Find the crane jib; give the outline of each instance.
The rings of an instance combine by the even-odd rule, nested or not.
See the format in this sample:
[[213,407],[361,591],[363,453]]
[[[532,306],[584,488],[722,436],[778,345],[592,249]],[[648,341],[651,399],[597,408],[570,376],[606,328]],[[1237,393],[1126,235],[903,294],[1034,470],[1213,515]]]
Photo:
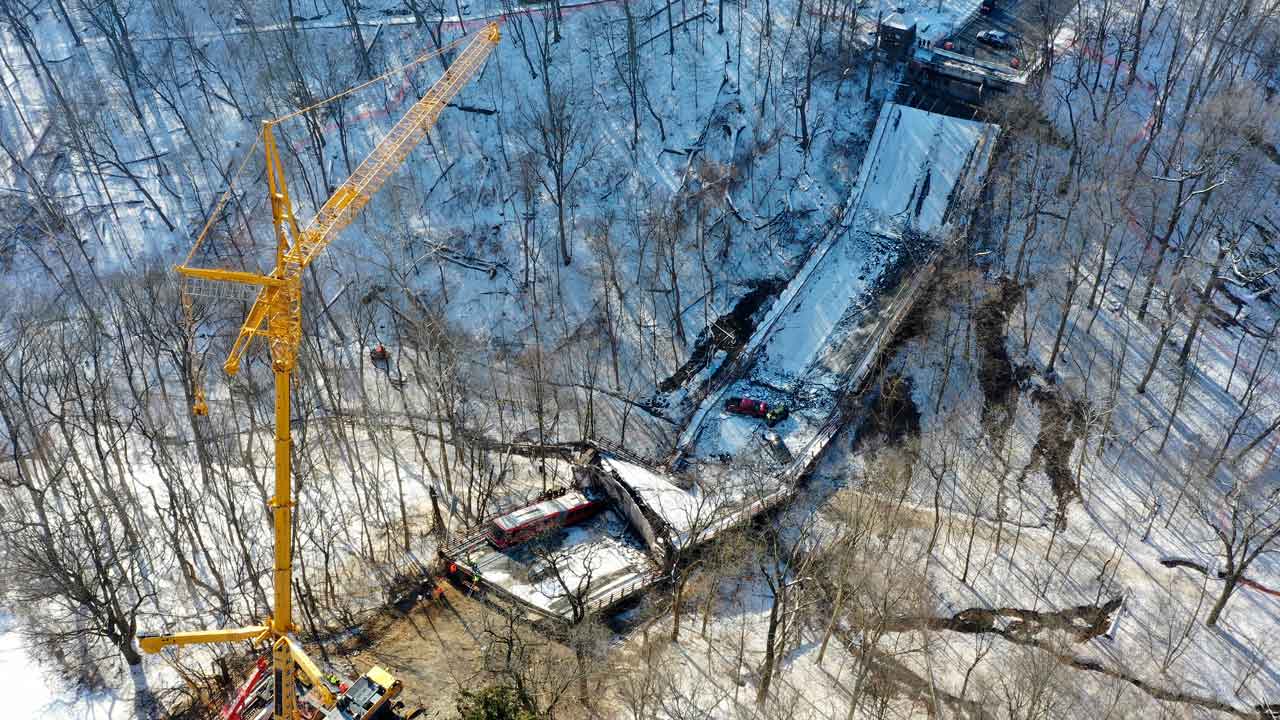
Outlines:
[[304,227],[288,258],[305,268],[328,243],[333,236],[352,221],[435,124],[441,112],[482,66],[500,37],[496,24],[492,24],[471,41],[435,84],[413,105],[342,185],[338,187],[318,212]]

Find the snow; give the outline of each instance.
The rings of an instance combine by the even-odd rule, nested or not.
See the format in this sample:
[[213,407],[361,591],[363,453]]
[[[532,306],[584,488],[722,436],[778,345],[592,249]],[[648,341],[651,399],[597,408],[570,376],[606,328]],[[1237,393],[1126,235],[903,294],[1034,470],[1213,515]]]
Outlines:
[[[838,97],[825,79],[815,84],[813,153],[796,153],[789,88],[799,63],[758,58],[750,45],[736,63],[726,63],[705,18],[678,30],[675,55],[654,54],[641,69],[652,102],[668,123],[664,138],[648,123],[632,148],[624,94],[608,73],[619,38],[620,5],[569,13],[550,76],[590,87],[596,98],[582,110],[601,120],[601,154],[615,163],[589,173],[572,209],[574,266],[561,268],[547,237],[550,204],[542,193],[523,206],[507,162],[520,151],[521,112],[538,103],[539,86],[524,69],[529,48],[506,42],[463,100],[498,110],[492,117],[447,113],[430,147],[314,273],[325,295],[369,327],[385,328],[384,310],[360,311],[356,299],[381,276],[369,269],[406,268],[429,303],[464,337],[459,385],[511,399],[509,410],[469,397],[461,409],[476,432],[506,440],[535,426],[520,389],[539,316],[557,333],[546,361],[553,382],[585,375],[571,338],[590,335],[601,311],[601,278],[613,272],[591,223],[604,222],[616,232],[624,287],[633,299],[660,270],[628,252],[626,229],[644,206],[695,202],[728,225],[745,216],[724,259],[703,279],[694,252],[682,250],[674,263],[687,292],[682,302],[618,305],[622,369],[615,393],[641,395],[680,361],[682,348],[668,328],[678,316],[696,330],[730,306],[749,279],[798,271],[749,345],[754,367],[726,392],[779,398],[795,410],[776,430],[792,453],[820,438],[849,359],[841,349],[862,344],[904,232],[944,233],[949,188],[974,171],[963,163],[986,130],[887,105],[859,177],[850,176],[865,137],[857,92]],[[1131,536],[1151,497],[1172,494],[1197,448],[1210,447],[1238,408],[1227,366],[1238,340],[1252,359],[1259,348],[1236,330],[1207,329],[1187,402],[1163,459],[1145,429],[1166,419],[1176,382],[1163,367],[1145,400],[1123,392],[1113,412],[1122,434],[1104,454],[1095,443],[1077,448],[1086,500],[1069,508],[1061,574],[1036,570],[1051,537],[1044,519],[1054,502],[1043,473],[1033,473],[1002,509],[1025,532],[1026,547],[994,549],[989,527],[970,516],[994,517],[982,467],[962,467],[946,518],[947,534],[975,531],[978,562],[1010,571],[958,582],[956,545],[943,544],[928,577],[936,609],[1027,602],[1066,604],[1090,601],[1101,588],[1131,597],[1114,639],[1077,650],[1166,686],[1184,686],[1241,704],[1276,699],[1278,681],[1269,668],[1236,685],[1257,661],[1275,657],[1276,599],[1245,587],[1232,601],[1220,632],[1199,631],[1167,677],[1151,663],[1154,631],[1167,627],[1170,607],[1188,617],[1214,580],[1157,565],[1162,555],[1183,555],[1211,565],[1217,552],[1209,535],[1190,531],[1188,509],[1142,544]],[[141,133],[109,126],[100,141],[105,148],[114,138],[179,229],[170,234],[121,177],[105,181],[120,204],[118,223],[101,211],[103,189],[60,174],[50,186],[91,240],[82,246],[105,269],[168,259],[202,217],[260,116],[290,108],[293,99],[255,89],[266,74],[254,58],[273,56],[249,41],[294,31],[277,17],[239,18],[258,27],[239,27],[227,7],[190,8],[191,33],[171,34],[145,2],[129,17],[145,65],[174,48],[179,35],[198,40],[230,82],[214,95],[269,98],[246,118],[224,101],[192,90],[176,99],[193,125],[189,144],[173,114],[145,96]],[[400,391],[363,366],[361,337],[345,345],[318,337],[319,356],[344,383],[302,383],[300,397],[334,392],[333,419],[371,414],[411,427],[352,441],[322,458],[298,436],[298,452],[309,468],[360,464],[349,473],[402,480],[414,527],[427,513],[426,488],[441,485],[421,464],[449,462],[432,447],[414,454],[410,437],[424,397],[411,389],[439,375],[430,362],[405,373],[411,391]],[[721,413],[719,397],[711,397],[688,428],[697,441],[697,485],[633,464],[612,464],[684,538],[706,493],[746,495],[737,468],[709,461],[738,453],[771,470],[760,421]],[[394,508],[393,493],[359,498],[345,470],[315,473],[299,498],[299,554],[311,559],[319,549],[352,558],[339,579],[369,593],[352,599],[361,608],[380,601],[362,548],[367,542],[348,517],[321,516],[316,507]],[[600,598],[647,571],[649,560],[615,514],[565,531],[557,542],[570,580],[593,576],[591,595]],[[1149,357],[1152,329],[1126,310],[1104,310],[1089,332],[1074,331],[1060,365],[1064,386],[1088,398],[1082,370],[1122,346],[1135,348],[1122,374],[1126,388]],[[91,79],[84,101],[110,119],[112,85],[102,37],[87,37],[85,50],[73,48],[52,11],[31,15],[40,44],[66,82]],[[819,668],[809,639],[789,657],[780,684],[803,716],[843,716],[842,697],[827,673],[854,664],[835,650]],[[147,627],[197,625],[220,611],[180,588],[170,558],[158,553],[156,597],[141,618]],[[349,86],[348,27],[327,17],[292,35],[303,64],[322,57],[333,71],[312,89]],[[36,702],[34,688],[60,694],[31,661],[7,618],[0,625],[0,673],[12,698]],[[266,553],[260,497],[263,464],[227,472],[227,511],[247,521],[247,543]],[[980,0],[902,0],[902,12],[927,41],[944,38],[971,17]],[[17,96],[37,132],[59,112],[6,34],[4,82]],[[638,412],[617,424],[612,400],[596,396],[597,424],[627,447],[669,448],[665,427]],[[493,453],[466,470],[502,477],[499,504],[547,484],[536,462]],[[352,119],[391,119],[434,72],[433,67],[338,109]],[[492,567],[530,601],[563,612],[564,606],[530,557],[505,557]],[[212,551],[193,556],[200,575],[211,562],[236,570],[231,582],[246,584],[229,528],[213,513],[196,516]],[[681,648],[683,671],[712,685],[728,685],[731,658],[696,640]],[[5,706],[18,717],[123,717],[133,713],[122,692],[76,709]],[[1024,396],[1016,408],[1006,463],[1025,466],[1041,422],[1039,408]],[[402,17],[376,20],[378,52],[403,61],[426,42]],[[958,361],[942,394],[944,412],[981,413],[973,369]],[[928,393],[941,376],[920,344],[909,367],[927,435],[939,421]],[[762,591],[754,585],[756,599],[714,623],[713,637],[726,641],[743,621],[758,662]],[[1055,300],[1049,287],[1034,290],[1028,303],[1046,310],[1019,359],[1044,363]],[[1112,116],[1131,132],[1143,128],[1156,100],[1141,77]],[[147,468],[146,442],[129,442],[129,490],[164,490],[166,483]],[[939,683],[957,692],[956,669],[971,661],[969,638],[944,638]],[[573,410],[582,395],[555,394],[553,440],[586,435]],[[7,105],[0,112],[6,145],[25,155],[38,144]],[[725,14],[728,32],[759,36],[759,7],[746,2]],[[819,231],[834,199],[848,196],[857,211],[828,235]],[[328,122],[321,164],[340,176],[342,142]],[[742,177],[720,185],[697,178],[701,162],[730,165]],[[296,192],[320,184],[317,167],[289,168]],[[1167,44],[1149,43],[1142,73],[1163,71]],[[492,275],[456,261],[458,247],[494,260]],[[1250,575],[1274,588],[1280,577],[1276,562],[1260,562]],[[352,154],[367,149],[378,129],[352,129]],[[5,289],[27,282],[31,259],[21,255]],[[1063,266],[1061,257],[1035,255],[1028,260],[1038,272]],[[710,380],[723,353],[671,399]],[[164,162],[146,162],[141,135],[154,139]],[[460,495],[445,497],[449,522],[462,522]],[[785,30],[791,7],[775,2],[776,26]],[[170,80],[189,89],[198,85],[183,67]],[[1274,442],[1249,467],[1274,465]],[[297,127],[284,129],[289,147],[305,148]],[[534,235],[532,275],[521,231]],[[961,440],[975,455],[983,440],[976,431]],[[430,541],[415,536],[415,553],[430,558]],[[146,378],[176,396],[174,378]],[[445,17],[446,28],[474,27],[474,21]],[[234,612],[257,611],[246,591]],[[1114,567],[1112,585],[1089,577]],[[229,401],[228,387],[216,384],[211,397]],[[552,478],[568,476],[562,463],[550,462]],[[233,422],[212,427],[238,439]],[[608,354],[587,344],[584,359]],[[1057,71],[1069,76],[1073,60],[1067,56]],[[715,691],[737,699],[738,686]],[[175,446],[190,439],[175,429]],[[187,145],[204,144],[200,159]]]
[[149,695],[148,687],[169,687],[179,683],[177,674],[168,666],[128,669],[121,664],[108,670],[126,677],[118,688],[108,688],[91,691],[62,680],[45,664],[39,661],[30,647],[24,641],[18,628],[18,618],[0,611],[0,697],[4,698],[3,717],[16,720],[137,720],[141,716],[135,702],[137,697]]
[[679,539],[685,540],[701,519],[705,524],[708,511],[707,500],[696,487],[686,490],[676,485],[671,478],[639,465],[605,455],[603,463],[618,474],[620,480],[634,491],[648,507],[663,519]]
[[858,183],[859,192],[857,211],[866,216],[866,231],[899,239],[907,229],[923,234],[941,229],[952,204],[952,191],[973,172],[972,168],[977,152],[994,139],[994,128],[990,124],[932,113],[902,105],[887,103],[883,106]]
[[22,719],[43,717],[50,718],[71,717],[50,704],[50,699],[63,690],[47,683],[49,676],[29,657],[27,649],[15,627],[12,616],[0,613],[0,696],[4,697],[6,716]]
[[883,296],[922,265],[940,244],[935,240],[918,241],[918,236],[944,236],[958,232],[948,214],[961,188],[972,190],[983,180],[998,128],[989,124],[955,118],[886,102],[882,109],[857,181],[851,190],[846,224],[833,231],[789,284],[745,348],[752,361],[743,379],[708,397],[682,436],[681,445],[696,456],[736,456],[751,449],[749,442],[758,439],[761,422],[728,414],[721,409],[724,398],[732,395],[752,397],[792,407],[792,416],[776,429],[793,454],[806,448],[829,418],[839,392],[870,340],[876,339],[871,330],[885,308]]
[[[308,481],[299,485],[297,554],[309,562],[321,555],[343,558],[333,572],[353,610],[382,602],[378,582],[396,569],[367,556],[407,559],[398,539],[401,519],[413,528],[412,556],[431,557],[429,487],[441,492],[446,523],[458,526],[478,494],[447,493],[438,468],[451,459],[413,436],[443,431],[421,421],[439,415],[425,391],[444,374],[471,392],[456,410],[474,433],[504,441],[538,426],[525,391],[528,350],[539,340],[548,351],[544,379],[580,381],[585,359],[600,350],[575,338],[596,332],[605,264],[591,222],[614,219],[621,288],[617,302],[621,371],[614,392],[627,397],[680,360],[662,296],[649,308],[650,254],[631,252],[627,228],[645,207],[687,202],[696,191],[735,228],[726,257],[707,279],[684,247],[675,261],[688,297],[674,307],[694,329],[731,305],[746,282],[779,273],[807,249],[807,233],[822,225],[828,198],[844,195],[856,146],[865,136],[857,93],[835,104],[831,82],[814,84],[815,136],[810,155],[798,153],[789,133],[791,100],[777,90],[795,81],[795,62],[758,64],[750,43],[730,69],[706,19],[678,28],[670,72],[662,55],[646,56],[641,78],[665,122],[665,136],[645,120],[635,149],[624,122],[625,92],[609,75],[623,14],[616,3],[583,10],[566,3],[564,33],[549,71],[559,90],[591,80],[582,110],[601,123],[593,132],[604,161],[587,171],[571,213],[574,266],[562,267],[550,237],[554,209],[536,186],[527,206],[514,190],[525,112],[540,103],[542,73],[525,64],[532,52],[515,38],[540,31],[541,8],[514,10],[490,64],[458,100],[498,112],[487,117],[448,110],[432,135],[363,216],[312,268],[318,296],[307,295],[307,317],[319,318],[321,302],[355,338],[327,336],[323,322],[301,365],[324,368],[296,384],[295,449]],[[123,86],[111,71],[108,43],[84,26],[85,46],[77,49],[54,12],[31,13],[32,32],[64,86],[85,87],[85,106],[115,123],[96,143],[116,147],[177,228],[170,233],[129,182],[117,176],[79,187],[85,168],[56,173],[56,192],[90,240],[81,245],[96,274],[113,282],[143,266],[167,267],[186,250],[262,120],[297,107],[294,91],[271,86],[279,76],[266,60],[290,43],[309,91],[318,97],[356,82],[349,27],[337,15],[292,25],[269,5],[235,9],[216,3],[161,17],[168,4],[131,6],[127,20],[142,66],[173,85],[173,110],[146,92],[138,123],[122,108]],[[271,544],[261,505],[269,475],[268,437],[244,433],[244,403],[265,368],[263,348],[255,346],[240,381],[225,383],[216,368],[239,309],[216,310],[201,338],[211,409],[208,428],[243,458],[216,473],[225,480],[194,513],[208,546],[190,556],[200,581],[214,564],[240,589],[263,581]],[[312,149],[300,121],[278,126],[281,147],[298,152],[285,160],[299,217],[309,217],[327,181],[342,177],[347,147],[357,159],[440,70],[432,62],[344,100],[317,123],[323,147]],[[393,347],[392,373],[371,372],[363,353],[369,339],[389,340],[392,309],[372,300],[390,268],[411,278],[407,284],[459,342],[457,366],[442,367],[404,347]],[[264,610],[250,588],[235,594],[228,614],[185,585],[163,543],[155,543],[155,595],[140,619],[144,631],[177,629],[259,617]],[[55,122],[59,110],[10,33],[2,33],[6,62],[0,77],[22,101],[0,107],[7,147],[34,146],[21,127]],[[479,451],[457,454],[456,477],[484,475],[500,480],[492,498],[499,505],[555,480],[564,467],[548,461],[553,478],[541,477],[541,462]],[[244,250],[250,270],[266,245],[260,155],[254,154],[239,188],[251,237],[217,226],[210,257],[231,264]],[[386,3],[363,4],[364,26],[380,28],[371,51],[379,70],[407,61],[432,42],[409,18],[381,16]],[[666,427],[600,393],[593,398],[593,430],[633,447],[669,447]],[[170,371],[136,367],[163,418],[172,413],[172,447],[190,449],[191,429],[183,418],[177,379]],[[155,489],[161,514],[183,501],[166,494],[172,479],[149,472],[148,442],[128,434],[130,470],[118,480],[131,493]],[[551,441],[582,438],[580,392],[558,386],[550,400]],[[3,285],[13,292],[39,269],[35,257],[20,252]],[[703,163],[723,163],[741,175],[708,191],[697,174]],[[759,28],[759,6],[745,6],[724,19],[729,33]],[[795,209],[819,211],[785,218],[776,232],[743,232],[740,227],[762,225]],[[452,260],[460,249],[493,262],[492,274]],[[191,454],[177,453],[177,480],[199,477]],[[330,423],[351,424],[347,441],[331,443]],[[498,2],[474,8],[476,17],[502,13]],[[372,529],[355,519],[366,507],[375,509]],[[388,423],[375,432],[361,426],[373,415]],[[446,31],[475,25],[445,16]],[[148,138],[156,143],[160,160],[146,161]],[[719,205],[720,200],[745,217],[740,226]],[[242,533],[232,531],[223,515],[241,520]],[[119,219],[101,209],[114,198]],[[488,396],[511,400],[496,409]],[[348,120],[344,136],[332,118]],[[224,87],[200,87],[210,78]]]
[[[1221,550],[1188,498],[1176,513],[1171,509],[1184,484],[1198,479],[1196,461],[1213,451],[1241,408],[1240,390],[1276,307],[1258,303],[1235,309],[1219,297],[1220,316],[1243,322],[1206,322],[1189,376],[1187,397],[1176,422],[1169,422],[1180,375],[1167,355],[1144,397],[1133,392],[1155,346],[1155,322],[1136,318],[1134,262],[1141,262],[1142,228],[1131,220],[1133,235],[1111,253],[1123,261],[1097,308],[1085,308],[1078,298],[1053,385],[1038,377],[1023,384],[1004,439],[989,438],[977,365],[972,310],[984,297],[948,294],[930,314],[927,337],[907,341],[886,373],[909,376],[922,426],[920,448],[877,459],[873,450],[851,456],[847,435],[835,443],[814,478],[858,486],[906,464],[913,477],[903,517],[908,544],[927,576],[919,579],[924,613],[944,617],[965,608],[1026,608],[1047,612],[1124,597],[1123,609],[1110,619],[1107,636],[1080,643],[1065,633],[1046,632],[1042,640],[1054,650],[1141,684],[1065,667],[1046,654],[996,637],[944,632],[891,633],[879,646],[940,692],[993,699],[988,693],[1052,674],[1073,706],[1060,717],[1089,716],[1104,696],[1115,697],[1117,716],[1219,717],[1226,713],[1157,701],[1136,686],[1185,693],[1207,703],[1227,703],[1243,714],[1280,698],[1280,676],[1274,669],[1280,601],[1271,593],[1245,586],[1232,598],[1217,629],[1204,628],[1204,617],[1222,586],[1218,579],[1160,565],[1161,557],[1182,556],[1212,568]],[[760,665],[768,604],[768,590],[757,583],[734,589],[729,608],[713,616],[708,638],[689,631],[663,655],[686,702],[713,717],[749,716]],[[1044,421],[1041,405],[1030,393],[1050,388],[1090,403],[1087,435],[1067,461],[1080,481],[1083,500],[1068,505],[1064,530],[1053,529],[1054,494],[1044,468],[1032,470],[997,503],[994,477],[999,468],[1027,468]],[[1060,246],[1028,253],[1036,283],[1012,311],[1004,342],[1016,365],[1044,368],[1060,317],[1062,270],[1071,268]],[[839,649],[829,650],[823,667],[814,667],[814,629],[806,627],[782,661],[778,706],[794,717],[844,718],[849,706],[835,679],[858,662]],[[708,455],[743,447],[760,423],[720,414],[715,405],[693,430],[697,448]],[[1208,487],[1244,480],[1263,493],[1275,487],[1278,439],[1274,437]],[[1155,97],[1140,77],[1115,111],[1122,133],[1142,141]],[[1264,430],[1275,413],[1275,358],[1262,364],[1265,409],[1246,421],[1235,448]],[[894,185],[879,207],[901,217],[900,197],[920,187],[917,176],[886,168],[884,185]],[[1263,557],[1249,574],[1266,589],[1280,585],[1280,562]],[[1168,45],[1153,41],[1145,56],[1148,72],[1162,69]],[[744,380],[726,390],[732,394],[776,392],[773,387]],[[1016,239],[1028,209],[1019,195],[1008,232]],[[806,414],[803,410],[777,429],[789,441]],[[1069,132],[1064,102],[1055,102],[1057,131]],[[1115,365],[1119,393],[1108,399],[1106,376]],[[1056,68],[1064,80],[1077,71],[1069,57]],[[761,370],[773,371],[789,360],[779,352]],[[924,552],[936,521],[940,530],[932,556]],[[897,709],[903,717],[921,714],[905,699]],[[794,337],[781,348],[812,352]],[[1094,229],[1078,220],[1073,232],[1092,233]],[[938,470],[943,451],[949,452],[950,468]],[[1167,422],[1171,430],[1167,448],[1159,440]],[[1185,628],[1186,646],[1170,647]],[[988,239],[1015,252],[1005,237]],[[748,670],[740,677],[739,658],[746,656]],[[1064,165],[1066,151],[1048,162]],[[1100,436],[1103,412],[1111,419]],[[1244,353],[1233,370],[1237,347]]]
[[[1113,348],[1129,347],[1120,400],[1112,410],[1119,434],[1097,460],[1097,437],[1077,446],[1069,463],[1079,473],[1084,501],[1069,505],[1066,530],[1055,535],[1052,526],[1055,498],[1045,473],[1033,470],[1000,507],[994,502],[997,467],[1027,468],[1041,422],[1041,409],[1025,392],[1016,405],[1007,443],[998,455],[991,452],[988,431],[981,426],[982,396],[975,368],[957,350],[947,388],[937,388],[939,359],[929,355],[942,345],[940,316],[926,337],[908,341],[889,370],[909,374],[924,428],[912,497],[921,506],[918,523],[931,526],[934,512],[927,507],[937,481],[926,473],[929,462],[936,468],[944,446],[966,449],[951,461],[954,477],[943,476],[943,538],[956,534],[962,539],[940,542],[929,577],[939,615],[967,607],[1035,607],[1055,609],[1125,596],[1123,615],[1114,619],[1114,637],[1071,646],[1072,655],[1153,684],[1243,706],[1273,701],[1280,693],[1280,677],[1259,667],[1276,653],[1273,630],[1280,608],[1278,598],[1246,587],[1236,592],[1216,630],[1205,629],[1203,620],[1222,583],[1190,570],[1164,568],[1159,560],[1171,556],[1188,557],[1211,568],[1217,559],[1216,544],[1188,501],[1175,518],[1167,518],[1185,475],[1174,458],[1196,446],[1213,446],[1217,426],[1229,423],[1231,401],[1211,380],[1230,358],[1200,358],[1204,374],[1197,373],[1190,392],[1196,403],[1174,427],[1169,449],[1156,451],[1171,402],[1167,378],[1160,381],[1144,398],[1131,394],[1155,341],[1149,330],[1113,317],[1129,311],[1103,311],[1089,333],[1075,334],[1060,382],[1075,396],[1096,398],[1101,389],[1083,384],[1078,372]],[[877,472],[857,458],[845,469],[838,453],[825,459],[822,472],[871,476]],[[1037,363],[1044,363],[1055,319],[1043,320],[1031,340]],[[1269,588],[1280,582],[1275,563],[1259,562],[1248,575]],[[971,567],[985,569],[960,580],[966,536],[976,532]],[[1183,628],[1189,630],[1186,645],[1164,668],[1169,639]],[[1141,538],[1151,515],[1151,498],[1164,497],[1163,515],[1152,524],[1150,538]],[[1206,344],[1235,346],[1236,338],[1223,338],[1221,328],[1206,329]],[[993,520],[1004,512],[1003,544],[997,549]],[[963,318],[966,302],[956,302],[949,310]],[[944,424],[961,433],[955,437],[937,434]],[[941,413],[933,413],[935,394],[942,391]],[[1011,551],[1010,538],[1021,537],[1017,553]],[[970,663],[962,657],[947,662]],[[950,320],[954,328],[966,321]]]
[[461,559],[486,581],[501,587],[526,603],[566,618],[571,617],[570,593],[590,603],[607,598],[613,593],[649,575],[652,566],[643,545],[619,513],[609,509],[588,521],[552,532],[548,535],[501,551],[485,542]]
[[885,4],[886,13],[891,10],[900,15],[906,26],[917,25],[917,38],[934,42],[944,40],[959,31],[978,14],[982,0],[892,0]]
[[[852,233],[850,237],[836,244],[811,276],[788,310],[772,327],[768,339],[760,349],[752,374],[757,382],[776,388],[787,395],[794,395],[806,379],[806,372],[833,341],[833,337],[852,306],[859,301],[866,302],[868,290],[881,280],[886,269],[899,255],[893,242],[870,234]],[[838,382],[838,378],[830,377],[829,382]]]

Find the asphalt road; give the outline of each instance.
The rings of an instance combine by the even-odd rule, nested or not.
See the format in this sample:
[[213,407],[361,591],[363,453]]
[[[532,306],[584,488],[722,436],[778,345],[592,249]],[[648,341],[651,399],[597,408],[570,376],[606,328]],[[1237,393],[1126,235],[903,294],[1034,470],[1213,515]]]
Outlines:
[[[1024,65],[1040,51],[1043,37],[1056,29],[1057,19],[1063,17],[1073,4],[1073,0],[995,0],[997,6],[991,13],[981,14],[965,29],[951,38],[955,45],[954,51],[988,62],[1007,65],[1016,57]],[[994,48],[978,41],[978,34],[987,30],[996,30],[1006,32],[1013,38],[1015,46],[1012,50]]]

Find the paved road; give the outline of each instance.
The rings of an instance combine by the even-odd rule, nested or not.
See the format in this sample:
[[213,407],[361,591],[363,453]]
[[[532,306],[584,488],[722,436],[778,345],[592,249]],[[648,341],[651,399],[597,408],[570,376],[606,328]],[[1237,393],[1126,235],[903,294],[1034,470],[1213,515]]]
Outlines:
[[[1040,52],[1043,37],[1056,29],[1057,19],[1064,17],[1074,4],[1074,0],[996,0],[997,8],[990,13],[980,14],[964,30],[950,38],[955,44],[954,51],[980,60],[1008,66],[1014,58],[1018,58],[1023,66]],[[1015,39],[1015,48],[1011,50],[993,48],[978,41],[976,35],[987,30],[996,30],[1006,32]]]

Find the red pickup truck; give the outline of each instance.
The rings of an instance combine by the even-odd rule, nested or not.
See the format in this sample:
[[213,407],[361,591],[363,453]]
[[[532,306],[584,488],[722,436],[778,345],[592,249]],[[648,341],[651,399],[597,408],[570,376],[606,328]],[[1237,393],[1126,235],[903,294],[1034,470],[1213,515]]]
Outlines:
[[789,412],[785,404],[771,404],[761,400],[743,397],[729,397],[723,405],[726,412],[764,419],[768,426],[772,427],[788,416]]

